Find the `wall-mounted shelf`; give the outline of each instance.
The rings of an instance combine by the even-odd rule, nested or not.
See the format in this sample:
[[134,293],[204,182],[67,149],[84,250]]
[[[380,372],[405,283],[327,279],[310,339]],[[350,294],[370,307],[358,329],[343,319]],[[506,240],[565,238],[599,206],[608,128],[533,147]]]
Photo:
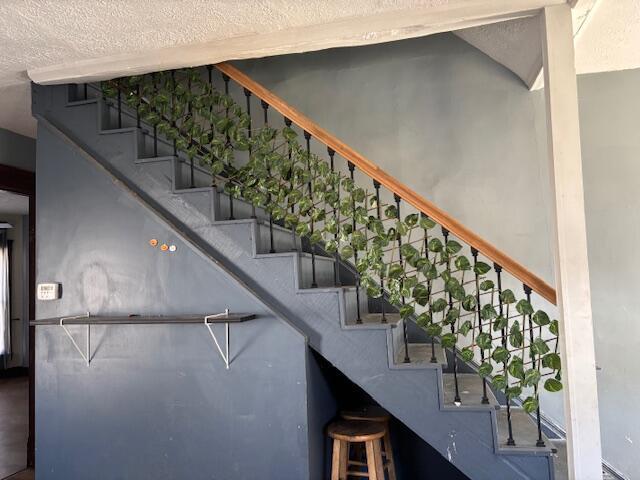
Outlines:
[[[150,325],[173,324],[203,324],[209,332],[220,355],[225,363],[226,368],[229,369],[230,361],[229,351],[230,347],[229,326],[233,323],[239,323],[255,319],[255,314],[230,313],[228,308],[225,312],[211,315],[142,316],[135,315],[125,316],[91,316],[88,312],[83,315],[35,320],[30,321],[30,326],[37,326],[56,325],[61,327],[76,349],[88,366],[91,362],[90,338],[91,334],[90,329],[91,325]],[[87,326],[86,335],[86,352],[82,350],[67,328],[70,325],[83,325]],[[225,349],[223,350],[212,328],[212,324],[225,324]]]

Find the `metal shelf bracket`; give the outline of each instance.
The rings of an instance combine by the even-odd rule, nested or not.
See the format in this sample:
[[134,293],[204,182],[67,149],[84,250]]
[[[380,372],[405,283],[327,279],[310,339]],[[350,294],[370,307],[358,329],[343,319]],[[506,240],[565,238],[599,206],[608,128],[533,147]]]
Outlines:
[[204,320],[204,324],[208,330],[215,344],[220,355],[225,363],[227,369],[229,369],[230,362],[229,351],[229,322],[224,322],[225,328],[225,350],[224,353],[213,330],[208,320],[229,315],[229,309],[227,308],[224,313],[217,314],[205,316]]
[[73,345],[78,352],[85,361],[87,366],[90,366],[91,355],[90,344],[90,325],[91,324],[87,323],[86,338],[86,355],[82,350],[77,343],[67,328],[64,324],[65,320],[70,320],[90,317],[90,313],[88,312],[84,315],[74,316],[70,317],[66,317],[60,318],[59,324],[62,328],[68,337],[71,341]]

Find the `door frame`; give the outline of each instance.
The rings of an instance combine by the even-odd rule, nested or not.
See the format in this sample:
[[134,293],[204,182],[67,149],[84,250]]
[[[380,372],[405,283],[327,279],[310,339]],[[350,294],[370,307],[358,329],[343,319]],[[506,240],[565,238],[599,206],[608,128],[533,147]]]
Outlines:
[[[35,301],[36,245],[36,200],[36,188],[35,173],[14,167],[0,164],[0,190],[3,190],[27,196],[29,200],[29,232],[28,236],[29,262],[29,320],[35,319]],[[27,466],[32,468],[35,464],[35,386],[34,382],[35,376],[35,327],[29,326],[29,434],[27,448]]]

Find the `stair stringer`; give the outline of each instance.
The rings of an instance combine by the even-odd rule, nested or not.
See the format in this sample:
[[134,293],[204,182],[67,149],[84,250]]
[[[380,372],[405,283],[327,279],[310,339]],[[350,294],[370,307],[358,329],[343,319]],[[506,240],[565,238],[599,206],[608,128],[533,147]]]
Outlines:
[[353,289],[337,288],[300,289],[300,256],[295,252],[284,254],[259,254],[258,221],[215,222],[215,193],[209,188],[212,204],[210,216],[195,208],[187,197],[207,192],[180,192],[173,188],[168,189],[145,171],[143,166],[136,163],[138,129],[120,129],[101,136],[99,122],[92,125],[91,118],[99,120],[99,103],[86,102],[74,108],[74,115],[64,114],[65,101],[58,97],[46,110],[47,119],[64,130],[68,136],[99,163],[108,163],[110,173],[142,193],[140,201],[147,199],[155,203],[154,208],[180,220],[184,228],[183,234],[195,241],[201,240],[221,257],[223,262],[254,286],[269,306],[273,304],[298,328],[308,336],[310,344],[329,361],[471,478],[486,479],[506,478],[554,478],[549,451],[537,449],[506,449],[498,447],[495,409],[488,407],[446,407],[443,400],[442,371],[440,365],[395,365],[395,345],[399,330],[395,325],[355,326],[347,321],[354,319]]

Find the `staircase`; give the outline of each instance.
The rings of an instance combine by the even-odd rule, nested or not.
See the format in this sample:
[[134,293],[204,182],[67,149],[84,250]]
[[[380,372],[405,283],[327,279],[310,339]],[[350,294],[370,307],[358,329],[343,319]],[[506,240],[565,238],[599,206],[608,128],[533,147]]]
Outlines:
[[[127,96],[119,92],[116,98],[105,98],[95,85],[46,87],[33,86],[33,111],[40,128],[57,135],[134,195],[202,251],[209,260],[221,264],[244,283],[249,291],[307,336],[312,347],[466,475],[474,479],[566,479],[566,461],[558,461],[554,444],[541,429],[539,409],[520,401],[508,376],[504,389],[476,373],[488,356],[475,344],[485,319],[479,302],[467,312],[473,321],[468,338],[460,333],[457,320],[453,345],[444,332],[420,328],[429,326],[420,307],[407,314],[404,295],[400,309],[392,291],[372,296],[372,284],[363,285],[363,273],[356,268],[357,257],[348,262],[321,242],[312,243],[308,234],[300,236],[266,206],[256,206],[224,190],[225,171],[216,178],[198,155],[189,158],[127,103]],[[475,265],[483,259],[495,265],[496,280],[487,295],[508,324],[494,331],[490,323],[495,317],[485,316],[499,346],[512,329],[515,316],[505,287],[524,283],[527,302],[536,291],[540,294],[539,304],[554,303],[554,293],[546,284],[456,222],[350,149],[229,65],[219,65],[222,76],[212,80],[212,68],[198,72],[211,83],[223,81],[219,89],[237,97],[251,109],[251,102],[259,101],[262,108],[249,114],[250,121],[272,124],[276,108],[283,116],[277,122],[297,128],[306,141],[306,152],[311,153],[310,140],[320,141],[313,148],[330,157],[331,171],[338,170],[336,154],[345,160],[342,171],[357,184],[372,181],[379,198],[379,186],[394,188],[386,195],[400,220],[400,209],[416,212],[442,226],[443,246],[454,237],[469,246]],[[532,322],[533,311],[524,310],[519,330],[523,332],[522,353],[534,343],[533,330],[543,326]],[[425,253],[436,234],[425,230],[419,243]],[[468,270],[467,282],[478,285],[486,275]],[[428,308],[435,304],[437,283],[430,284]],[[528,398],[537,398],[537,384],[529,389]],[[450,294],[444,310],[451,311],[453,302]],[[553,347],[557,348],[557,338],[544,337]],[[533,362],[541,364],[542,346]],[[384,287],[384,277],[377,277],[378,286]],[[239,83],[230,91],[230,78]],[[410,250],[399,247],[395,256]],[[456,271],[467,270],[461,263]]]

